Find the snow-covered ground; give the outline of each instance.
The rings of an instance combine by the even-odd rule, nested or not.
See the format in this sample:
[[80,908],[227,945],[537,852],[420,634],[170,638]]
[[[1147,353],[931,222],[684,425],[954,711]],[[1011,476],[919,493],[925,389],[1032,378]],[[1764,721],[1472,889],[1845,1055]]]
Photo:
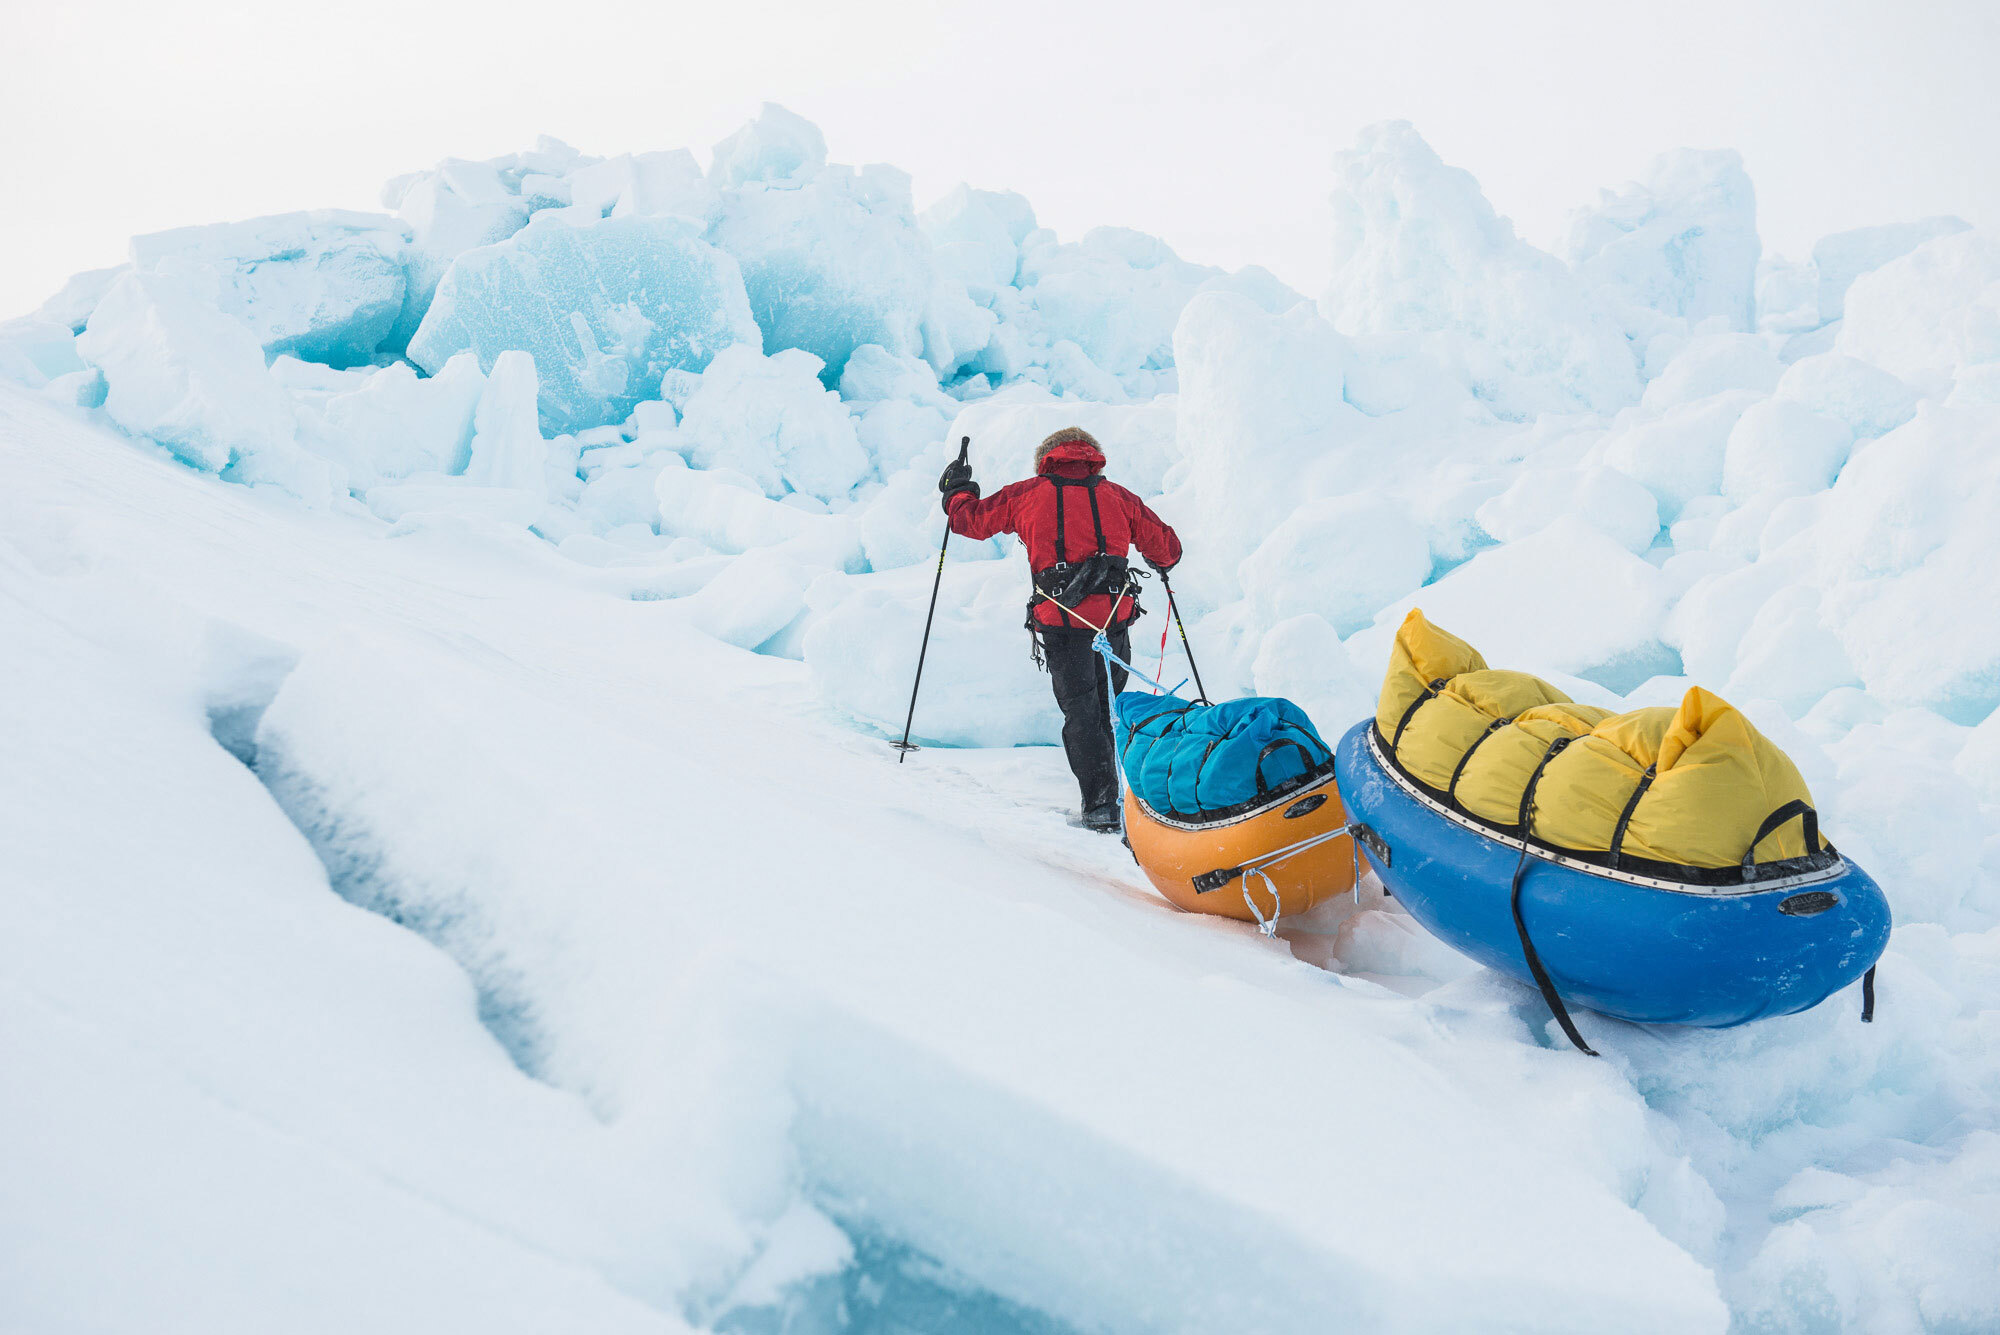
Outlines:
[[[919,214],[894,169],[828,166],[817,130],[775,107],[700,163],[683,151],[592,161],[561,145],[397,178],[380,214],[307,213],[135,239],[129,265],[77,279],[38,314],[0,326],[0,1136],[0,1326],[30,1330],[1976,1330],[2000,1328],[2000,340],[2000,239],[1947,218],[1831,236],[1798,264],[1759,255],[1752,188],[1734,154],[1678,152],[1578,214],[1564,257],[1533,249],[1406,125],[1377,126],[1337,163],[1336,281],[1315,304],[1257,270],[1220,274],[1117,228],[1061,244],[1017,196],[962,189]],[[1115,842],[1074,829],[1052,707],[1019,629],[1024,573],[1002,543],[954,544],[910,763],[892,763],[940,530],[932,480],[962,434],[988,486],[1020,475],[1042,434],[1079,421],[1188,540],[1181,592],[1211,692],[1287,694],[1331,732],[1369,711],[1391,630],[1407,606],[1593,702],[1662,703],[1696,680],[1742,704],[1801,764],[1834,840],[1882,881],[1897,918],[1872,1026],[1847,995],[1806,1014],[1713,1033],[1580,1019],[1601,1063],[1567,1049],[1532,991],[1470,966],[1370,890],[1263,936],[1164,905]]]

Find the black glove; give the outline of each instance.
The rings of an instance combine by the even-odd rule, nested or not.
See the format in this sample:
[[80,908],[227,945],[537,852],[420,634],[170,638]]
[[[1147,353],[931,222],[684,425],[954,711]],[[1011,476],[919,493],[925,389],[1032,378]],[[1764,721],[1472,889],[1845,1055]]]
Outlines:
[[1147,565],[1163,578],[1173,569],[1178,562],[1171,562],[1163,565],[1154,561],[1150,558],[1146,558]]
[[938,486],[940,493],[948,493],[976,486],[972,479],[972,470],[969,461],[963,458],[957,458],[947,465],[940,478]]
[[970,462],[961,458],[952,461],[944,470],[939,481],[942,509],[949,515],[953,497],[960,494],[968,494],[977,500],[981,493],[980,487],[973,480]]

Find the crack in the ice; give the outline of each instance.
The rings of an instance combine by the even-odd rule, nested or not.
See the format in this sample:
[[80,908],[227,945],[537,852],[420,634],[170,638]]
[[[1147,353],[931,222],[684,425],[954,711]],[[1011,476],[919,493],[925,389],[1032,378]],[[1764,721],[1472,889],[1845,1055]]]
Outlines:
[[155,1046],[140,1044],[127,1034],[30,984],[8,984],[31,1005],[38,1005],[65,1022],[91,1032],[125,1049],[134,1065],[147,1066],[181,1084],[192,1097],[273,1140],[338,1165],[393,1194],[429,1208],[507,1246],[535,1256],[564,1269],[587,1275],[649,1310],[666,1311],[620,1285],[589,1260],[561,1252],[514,1229],[470,1213],[377,1163],[360,1157],[332,1143],[306,1135],[228,1097],[197,1070],[172,1061]]
[[305,840],[324,870],[331,889],[345,900],[413,932],[437,947],[465,972],[475,993],[478,1019],[518,1069],[531,1078],[546,1083],[546,1044],[522,981],[498,962],[470,963],[479,953],[468,915],[450,911],[446,897],[408,895],[388,863],[379,838],[361,819],[341,810],[303,767],[289,762],[280,749],[258,744],[259,725],[290,673],[269,674],[248,699],[241,693],[209,711],[210,730],[216,741],[250,771]]

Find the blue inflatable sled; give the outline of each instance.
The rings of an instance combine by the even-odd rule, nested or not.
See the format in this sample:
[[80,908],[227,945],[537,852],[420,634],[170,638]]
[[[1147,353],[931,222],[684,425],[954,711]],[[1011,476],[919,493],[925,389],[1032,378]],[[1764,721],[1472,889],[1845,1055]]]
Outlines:
[[1863,1019],[1873,1014],[1873,967],[1888,940],[1891,912],[1872,877],[1828,846],[1805,869],[1746,867],[1734,883],[1690,884],[1608,869],[1479,823],[1438,801],[1388,759],[1372,721],[1351,728],[1337,747],[1337,782],[1351,819],[1365,826],[1359,841],[1386,888],[1425,928],[1472,959],[1539,988],[1577,1047],[1589,1051],[1562,1008],[1565,1002],[1629,1021],[1719,1027],[1806,1010],[1858,980],[1863,980]]

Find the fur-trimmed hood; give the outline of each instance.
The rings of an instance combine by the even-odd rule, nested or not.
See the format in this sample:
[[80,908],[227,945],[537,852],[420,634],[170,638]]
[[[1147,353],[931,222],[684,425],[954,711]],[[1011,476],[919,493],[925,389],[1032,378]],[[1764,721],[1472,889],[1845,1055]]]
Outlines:
[[1041,442],[1035,453],[1035,472],[1039,475],[1054,473],[1069,477],[1083,477],[1102,471],[1107,461],[1097,439],[1083,428],[1072,426],[1053,432]]

